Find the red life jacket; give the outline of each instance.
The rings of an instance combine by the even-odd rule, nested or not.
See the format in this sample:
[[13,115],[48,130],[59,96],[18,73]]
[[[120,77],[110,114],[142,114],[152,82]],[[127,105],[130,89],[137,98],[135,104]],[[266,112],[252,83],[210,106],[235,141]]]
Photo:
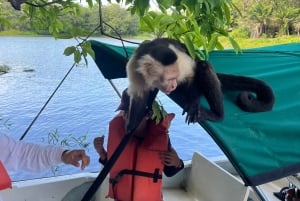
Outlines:
[[[115,199],[119,201],[162,201],[162,175],[164,166],[161,161],[159,153],[162,151],[167,151],[168,147],[168,130],[171,120],[174,118],[175,114],[169,114],[161,123],[157,124],[151,121],[146,135],[141,143],[134,137],[130,140],[110,171],[109,177],[110,179],[109,192],[107,197]],[[125,121],[122,116],[117,116],[109,123],[109,131],[107,153],[109,159],[113,153],[125,134]]]
[[1,161],[0,162],[0,190],[3,190],[8,188],[12,188],[11,180],[8,174],[7,173],[7,172]]

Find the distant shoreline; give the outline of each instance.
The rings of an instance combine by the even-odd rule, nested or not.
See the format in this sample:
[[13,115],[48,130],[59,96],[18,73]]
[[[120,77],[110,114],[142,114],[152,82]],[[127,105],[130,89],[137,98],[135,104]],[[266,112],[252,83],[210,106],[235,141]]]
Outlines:
[[[300,43],[300,36],[295,35],[291,35],[289,36],[282,36],[274,38],[239,38],[235,37],[234,39],[237,41],[241,48],[241,49],[245,49],[261,47],[291,43]],[[0,37],[54,37],[51,35],[40,35],[30,32],[9,31],[4,31],[0,32]],[[221,44],[223,45],[225,49],[232,48],[231,44],[230,43],[227,38],[223,37],[219,38]],[[146,39],[148,38],[144,35],[139,35],[141,36],[134,36],[129,37],[127,36],[123,36],[123,38],[142,39]],[[100,38],[102,37],[107,38],[104,36],[94,36]]]

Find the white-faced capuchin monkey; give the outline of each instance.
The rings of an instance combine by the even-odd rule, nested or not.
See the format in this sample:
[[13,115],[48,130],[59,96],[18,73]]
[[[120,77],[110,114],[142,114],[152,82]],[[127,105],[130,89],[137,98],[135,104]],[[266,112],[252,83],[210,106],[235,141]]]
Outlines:
[[[222,90],[236,90],[241,91],[237,98],[236,104],[245,111],[252,112],[261,112],[271,110],[274,103],[274,95],[272,90],[267,84],[260,80],[254,78],[217,73],[214,70],[212,66],[209,62],[200,60],[199,58],[193,59],[189,54],[185,45],[176,40],[164,38],[159,38],[148,42],[142,43],[136,50],[127,64],[127,74],[129,81],[128,92],[131,98],[127,126],[127,132],[135,128],[149,110],[151,110],[152,103],[159,90],[165,93],[169,96],[183,108],[183,113],[187,112],[186,122],[191,123],[200,122],[205,120],[216,121],[221,121],[224,116],[224,111],[222,97]],[[206,99],[210,108],[206,108],[200,104],[200,99],[203,95]],[[255,97],[252,93],[256,93]]]

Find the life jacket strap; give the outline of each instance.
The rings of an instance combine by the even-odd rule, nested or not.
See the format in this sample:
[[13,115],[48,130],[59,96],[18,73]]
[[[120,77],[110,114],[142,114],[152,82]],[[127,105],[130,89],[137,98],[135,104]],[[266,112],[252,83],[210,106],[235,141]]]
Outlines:
[[141,176],[152,178],[153,178],[153,182],[156,183],[158,182],[158,179],[162,179],[162,174],[159,174],[159,168],[155,168],[153,173],[145,172],[144,171],[132,170],[125,169],[120,171],[114,178],[110,178],[109,181],[113,186],[120,181],[121,177],[125,174]]

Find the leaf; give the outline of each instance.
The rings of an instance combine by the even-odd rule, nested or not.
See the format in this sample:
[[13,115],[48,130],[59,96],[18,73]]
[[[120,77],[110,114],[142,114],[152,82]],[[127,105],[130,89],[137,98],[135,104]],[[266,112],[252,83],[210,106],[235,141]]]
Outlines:
[[85,61],[86,66],[87,64],[88,66],[88,61],[86,56],[83,57]]
[[230,9],[226,3],[224,3],[223,6],[222,5],[224,11],[227,23],[230,23],[231,22],[231,18]]
[[194,46],[191,40],[188,36],[189,35],[185,35],[184,38],[184,42],[192,58],[195,58],[195,51]]
[[74,53],[74,59],[75,63],[79,63],[81,60],[81,54],[79,50],[76,50]]
[[60,20],[56,20],[55,27],[56,27],[56,31],[59,32],[61,30],[63,30],[63,24]]
[[204,7],[206,11],[206,13],[208,16],[211,12],[209,4],[206,0],[204,3],[205,7]]
[[86,0],[86,2],[87,2],[89,7],[92,8],[93,6],[93,0]]
[[163,15],[165,16],[162,16],[159,22],[161,25],[168,25],[176,22],[175,21],[171,16]]
[[231,37],[228,37],[229,40],[236,53],[241,52],[241,49],[237,42]]
[[163,119],[167,116],[167,112],[166,112],[161,104],[162,103],[159,103],[155,100],[152,105],[152,113],[153,111],[151,118],[153,121],[154,119],[157,125],[162,119]]
[[140,19],[141,26],[141,30],[144,31],[150,32],[154,32],[154,23],[153,25],[154,20],[149,16],[145,16]]
[[69,56],[75,52],[76,51],[76,47],[74,46],[71,46],[67,47],[64,51],[64,55]]
[[91,43],[90,42],[86,42],[83,49],[84,50],[93,58],[94,61],[95,59],[95,53],[91,46]]
[[217,40],[216,47],[218,50],[224,50],[224,46],[218,41]]
[[165,9],[167,9],[171,7],[173,4],[174,6],[175,1],[173,0],[157,0],[157,4]]
[[218,39],[218,34],[216,33],[214,33],[211,38],[208,44],[207,50],[209,51],[207,52],[213,51],[215,49]]
[[149,0],[135,0],[133,4],[133,7],[132,8],[138,15],[143,16],[144,16],[145,12],[145,11],[149,9]]

